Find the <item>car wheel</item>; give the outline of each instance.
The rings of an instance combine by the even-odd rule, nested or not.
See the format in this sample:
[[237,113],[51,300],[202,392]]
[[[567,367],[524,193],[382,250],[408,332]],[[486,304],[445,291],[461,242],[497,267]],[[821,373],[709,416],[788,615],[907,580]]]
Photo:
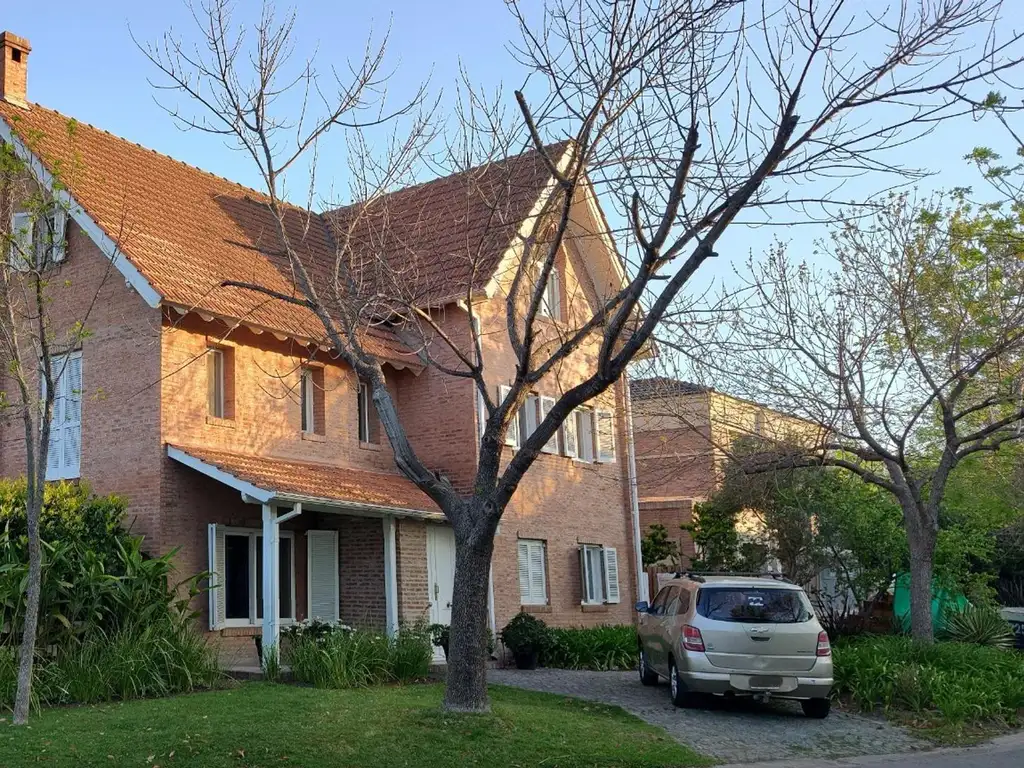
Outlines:
[[653,686],[657,684],[659,680],[659,676],[648,664],[645,651],[641,648],[639,652],[639,658],[638,665],[640,680],[643,685],[648,686]]
[[806,717],[817,719],[822,719],[827,718],[830,712],[830,699],[826,698],[816,698],[801,701],[801,707]]
[[678,707],[687,707],[691,705],[692,701],[692,694],[686,690],[685,685],[680,678],[674,659],[670,659],[669,664],[669,684],[671,699],[674,705]]

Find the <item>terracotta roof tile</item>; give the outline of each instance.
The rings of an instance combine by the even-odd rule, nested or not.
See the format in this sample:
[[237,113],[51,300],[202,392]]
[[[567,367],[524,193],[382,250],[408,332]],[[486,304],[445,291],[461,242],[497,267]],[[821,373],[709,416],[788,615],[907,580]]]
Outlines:
[[300,462],[268,457],[236,454],[202,448],[172,446],[194,458],[263,489],[282,494],[289,494],[343,502],[393,508],[428,514],[441,514],[432,500],[407,479],[402,476],[316,463]]
[[644,379],[635,379],[630,381],[630,392],[632,399],[641,400],[680,394],[697,394],[712,391],[709,387],[694,383],[669,377],[652,377]]
[[[225,280],[252,282],[286,295],[297,295],[287,258],[282,254],[264,195],[35,104],[28,111],[0,101],[0,115],[52,169],[59,163],[61,182],[168,303],[312,339],[322,338],[322,327],[310,311],[245,289],[221,286]],[[364,276],[383,247],[383,259],[394,271],[404,293],[423,301],[458,297],[468,281],[486,285],[524,216],[528,214],[550,176],[536,151],[515,158],[412,187],[378,198],[366,211],[352,241],[357,248],[356,267]],[[319,284],[329,279],[336,249],[325,217],[293,208],[285,228]],[[383,330],[375,335],[385,356],[403,348],[399,341]],[[334,224],[353,215],[356,205],[331,213]],[[479,254],[475,275],[471,267],[469,253]],[[378,288],[373,280],[365,280],[369,292]]]

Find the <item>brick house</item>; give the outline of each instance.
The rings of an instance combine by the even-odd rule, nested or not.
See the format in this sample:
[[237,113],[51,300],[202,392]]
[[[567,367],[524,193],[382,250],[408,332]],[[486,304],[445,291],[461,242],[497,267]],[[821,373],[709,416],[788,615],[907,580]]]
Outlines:
[[[62,258],[49,285],[53,326],[68,327],[96,297],[86,340],[71,355],[61,383],[49,478],[88,481],[97,493],[117,492],[129,498],[129,523],[154,553],[179,548],[178,564],[184,575],[210,569],[215,587],[201,606],[204,626],[222,638],[243,638],[267,631],[263,607],[278,604],[281,623],[316,616],[389,629],[418,620],[448,622],[454,570],[454,536],[432,501],[398,473],[364,385],[322,342],[322,329],[308,311],[246,290],[221,287],[225,280],[247,280],[290,293],[287,261],[269,246],[271,223],[263,195],[27,101],[28,41],[5,32],[0,38],[0,139],[27,155],[45,179],[59,162],[67,207]],[[561,626],[631,622],[636,588],[636,544],[630,512],[624,386],[618,385],[590,407],[580,410],[524,479],[506,512],[495,542],[490,595],[491,626],[498,629],[523,607]],[[482,329],[488,384],[497,392],[511,374],[502,291],[516,263],[515,237],[544,193],[550,179],[537,154],[528,152],[482,171],[473,186],[457,174],[392,194],[392,233],[436,257],[419,265],[412,290],[454,336],[468,335],[465,310],[458,304],[470,279]],[[381,358],[410,440],[426,464],[467,488],[474,478],[481,411],[473,384],[427,367],[390,330],[367,331],[363,342]],[[596,198],[580,200],[546,311],[552,323],[583,313],[623,278],[620,259],[605,239],[585,234],[601,230]],[[584,348],[563,371],[542,381],[520,414],[518,429],[529,430],[554,394],[579,379],[593,353]],[[290,232],[313,265],[331,263],[332,216],[323,214]],[[24,473],[24,445],[20,419],[0,420],[0,477]],[[481,190],[491,174],[491,189],[504,189],[505,226],[483,232]],[[482,248],[486,270],[469,270],[458,249]]]
[[634,426],[640,531],[645,534],[653,524],[663,525],[679,545],[681,554],[688,558],[695,557],[693,539],[679,527],[692,522],[694,505],[709,498],[720,487],[727,458],[725,451],[738,437],[757,436],[775,440],[791,439],[796,434],[807,434],[808,423],[752,402],[716,391],[712,388],[668,377],[634,379],[630,384]]

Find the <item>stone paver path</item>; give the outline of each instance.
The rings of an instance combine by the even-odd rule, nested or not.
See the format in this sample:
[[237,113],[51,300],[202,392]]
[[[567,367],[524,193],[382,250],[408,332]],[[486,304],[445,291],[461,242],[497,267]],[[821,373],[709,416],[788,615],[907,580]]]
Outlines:
[[857,755],[882,755],[929,748],[927,744],[912,737],[904,730],[881,721],[834,711],[826,720],[814,720],[804,717],[797,702],[776,701],[765,705],[750,702],[709,702],[708,708],[678,709],[671,704],[666,685],[643,687],[635,672],[592,672],[588,671],[492,669],[488,671],[488,682],[566,695],[619,706],[649,723],[662,727],[679,741],[722,761],[735,763],[803,758],[833,758]]

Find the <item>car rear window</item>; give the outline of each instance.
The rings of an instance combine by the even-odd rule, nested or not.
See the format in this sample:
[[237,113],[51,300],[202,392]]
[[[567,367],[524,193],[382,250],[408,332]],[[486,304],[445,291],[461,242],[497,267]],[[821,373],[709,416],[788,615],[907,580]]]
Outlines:
[[789,589],[775,589],[768,587],[727,587],[707,586],[701,588],[698,595],[697,614],[712,620],[737,622],[778,623],[797,623],[809,621],[813,616],[809,602],[801,591]]

